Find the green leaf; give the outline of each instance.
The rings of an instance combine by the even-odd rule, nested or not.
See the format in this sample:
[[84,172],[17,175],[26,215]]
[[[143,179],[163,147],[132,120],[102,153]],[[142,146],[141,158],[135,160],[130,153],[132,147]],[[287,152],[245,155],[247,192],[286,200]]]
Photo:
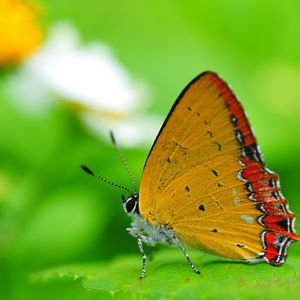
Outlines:
[[145,280],[138,279],[141,269],[141,259],[138,254],[119,257],[108,263],[64,266],[40,272],[33,275],[33,279],[40,281],[47,281],[51,279],[66,278],[76,279],[81,278],[80,282],[88,291],[105,292],[109,295],[129,299],[231,299],[297,299],[300,292],[300,257],[290,256],[287,263],[281,267],[274,267],[265,263],[249,264],[227,261],[195,251],[190,251],[190,255],[201,271],[201,275],[197,275],[192,271],[179,250],[173,249],[155,252],[153,261],[148,262]]

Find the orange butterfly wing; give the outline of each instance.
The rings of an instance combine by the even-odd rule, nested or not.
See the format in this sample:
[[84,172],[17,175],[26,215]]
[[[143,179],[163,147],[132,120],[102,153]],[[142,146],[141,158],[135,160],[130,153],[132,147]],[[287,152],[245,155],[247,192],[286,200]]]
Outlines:
[[257,147],[256,142],[242,108],[227,85],[214,73],[206,72],[194,79],[181,94],[171,110],[150,152],[143,171],[140,188],[139,208],[142,217],[154,226],[169,225],[177,235],[189,244],[198,246],[207,251],[228,258],[249,260],[262,258],[273,264],[280,264],[285,261],[286,251],[290,242],[299,238],[295,233],[293,225],[294,217],[288,209],[285,201],[279,191],[277,176],[263,167],[263,159]]

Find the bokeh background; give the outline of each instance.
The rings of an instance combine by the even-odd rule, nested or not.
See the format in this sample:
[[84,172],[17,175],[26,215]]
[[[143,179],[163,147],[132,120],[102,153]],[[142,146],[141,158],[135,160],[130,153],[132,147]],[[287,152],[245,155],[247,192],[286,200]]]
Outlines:
[[[37,284],[30,282],[30,273],[62,264],[107,260],[120,254],[129,253],[139,255],[135,240],[126,234],[125,230],[130,221],[124,213],[121,204],[121,191],[94,179],[81,171],[80,164],[85,163],[96,172],[125,186],[130,186],[130,180],[108,138],[108,128],[114,129],[135,176],[139,180],[144,162],[159,127],[179,93],[192,78],[206,70],[216,71],[229,83],[244,105],[264,154],[269,168],[280,174],[282,189],[293,211],[300,216],[300,206],[298,189],[300,182],[300,40],[300,5],[298,1],[161,1],[46,0],[25,2],[14,0],[30,6],[31,14],[22,20],[22,8],[15,17],[16,7],[10,12],[0,8],[0,48],[15,47],[12,56],[0,52],[0,98],[0,299],[90,299],[91,295],[71,282]],[[28,34],[16,31],[13,42],[7,42],[18,22],[32,25],[35,29],[29,34],[26,25],[20,27]],[[294,244],[291,248],[292,253],[300,253],[300,245]],[[1,0],[0,7],[7,1]]]

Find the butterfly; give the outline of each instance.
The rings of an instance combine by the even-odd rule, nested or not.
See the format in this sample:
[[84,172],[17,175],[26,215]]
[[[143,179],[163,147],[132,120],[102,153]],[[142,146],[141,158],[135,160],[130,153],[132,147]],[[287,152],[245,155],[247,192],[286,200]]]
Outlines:
[[[264,159],[243,109],[241,105],[227,84],[214,72],[204,72],[191,81],[176,100],[158,134],[145,163],[138,192],[122,187],[130,193],[129,197],[122,197],[124,210],[132,219],[131,227],[126,230],[136,238],[142,257],[142,270],[140,278],[144,278],[146,271],[146,255],[143,247],[144,243],[153,246],[158,243],[173,244],[178,245],[193,271],[200,273],[191,260],[184,245],[195,246],[207,252],[229,259],[250,262],[264,261],[275,266],[281,265],[286,261],[289,245],[300,238],[295,231],[295,215],[291,212],[285,199],[280,191],[279,180],[277,175],[265,167]],[[97,177],[91,170],[83,166],[85,171]],[[124,156],[117,146],[122,159],[126,163]],[[101,177],[104,181],[112,183]],[[112,141],[116,144],[112,135]]]

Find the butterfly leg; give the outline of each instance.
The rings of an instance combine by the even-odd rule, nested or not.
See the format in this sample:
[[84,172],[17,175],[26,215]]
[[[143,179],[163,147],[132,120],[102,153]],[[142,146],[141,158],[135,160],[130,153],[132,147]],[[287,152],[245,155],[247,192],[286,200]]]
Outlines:
[[172,232],[172,237],[175,243],[178,245],[185,256],[190,266],[195,273],[200,274],[200,272],[194,265],[190,259],[188,254],[184,247],[179,239],[180,238],[177,238]]
[[137,241],[140,252],[142,256],[142,271],[140,277],[140,279],[143,279],[145,275],[146,271],[146,257],[142,242],[143,240],[142,236],[138,235],[140,236],[137,236]]

